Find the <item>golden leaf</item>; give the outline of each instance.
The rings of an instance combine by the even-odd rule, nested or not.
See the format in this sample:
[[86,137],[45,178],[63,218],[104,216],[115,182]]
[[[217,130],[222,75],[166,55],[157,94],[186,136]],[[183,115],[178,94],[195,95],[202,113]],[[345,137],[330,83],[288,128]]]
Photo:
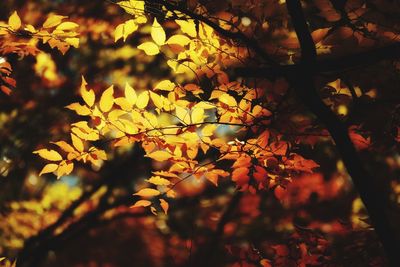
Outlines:
[[64,175],[67,175],[71,173],[73,169],[74,165],[73,163],[69,163],[63,162],[65,164],[60,164],[59,168],[57,170],[57,179]]
[[153,152],[147,155],[149,157],[155,160],[160,161],[164,161],[172,157],[173,156],[169,153],[165,151],[156,151],[154,152]]
[[168,202],[163,199],[159,199],[160,201],[160,205],[162,208],[165,214],[167,214],[169,207],[169,206]]
[[65,107],[67,108],[74,111],[79,115],[84,116],[90,115],[91,114],[91,110],[86,106],[81,105],[78,103],[73,103]]
[[106,112],[110,111],[114,103],[114,99],[113,94],[114,93],[113,86],[111,86],[105,90],[102,95],[100,99],[99,105],[101,110],[104,112]]
[[140,200],[138,201],[133,205],[129,208],[145,207],[150,206],[152,203],[150,201],[146,200]]
[[71,138],[73,146],[80,152],[82,152],[84,149],[84,145],[82,140],[74,134],[71,133]]
[[152,26],[151,33],[152,38],[156,44],[160,46],[163,45],[164,45],[166,39],[166,35],[164,30],[160,24],[158,22],[156,18],[155,18]]
[[77,48],[79,47],[79,38],[75,37],[73,38],[67,38],[66,37],[65,42],[74,47]]
[[145,42],[137,47],[137,48],[143,50],[147,55],[151,55],[150,56],[159,54],[160,51],[158,46],[155,43],[151,42]]
[[172,91],[174,90],[176,86],[174,82],[173,84],[172,82],[168,80],[164,80],[160,82],[155,86],[155,90],[156,89],[167,91]]
[[196,37],[197,35],[196,28],[196,24],[195,26],[194,20],[176,20],[176,22],[180,27],[182,32],[186,33],[187,34],[192,37]]
[[183,35],[177,34],[179,35],[174,35],[169,38],[165,43],[168,44],[176,44],[182,46],[184,46],[188,44],[191,40],[190,38],[185,35]]
[[191,122],[192,124],[201,123],[204,121],[204,109],[200,108],[193,108],[191,114]]
[[64,141],[56,141],[58,142],[53,142],[53,144],[55,144],[60,147],[63,151],[68,152],[68,153],[75,152],[75,149],[69,144]]
[[119,24],[115,29],[114,34],[114,42],[116,42],[123,37],[124,31],[124,23],[121,23],[123,24]]
[[155,189],[147,188],[143,188],[145,189],[142,189],[136,193],[132,195],[136,195],[147,198],[150,197],[152,197],[160,195],[160,191],[159,191]]
[[144,109],[148,104],[149,100],[149,92],[147,91],[145,91],[141,93],[138,97],[136,102],[136,106],[140,109]]
[[60,161],[62,160],[62,156],[57,152],[55,150],[41,149],[33,152],[34,154],[38,154],[41,157],[50,161]]
[[123,40],[126,41],[127,37],[132,34],[132,33],[138,29],[138,25],[136,24],[134,20],[133,21],[132,19],[125,22],[123,28]]
[[126,82],[125,88],[125,92],[124,90],[126,100],[133,106],[136,103],[137,99],[137,95],[134,89],[127,83]]
[[79,25],[77,23],[71,22],[64,22],[60,24],[56,27],[56,30],[67,31],[72,30],[78,27]]
[[86,104],[90,107],[92,107],[94,103],[95,99],[95,95],[93,90],[87,90],[86,87],[87,83],[82,75],[82,81],[80,91],[82,97]]
[[43,28],[51,28],[56,26],[59,25],[64,18],[68,18],[66,16],[56,15],[50,15],[46,20],[43,25]]
[[44,166],[44,167],[39,174],[40,177],[43,174],[54,172],[56,169],[57,171],[58,165],[56,164],[48,164]]
[[168,180],[159,176],[152,176],[150,179],[146,180],[146,181],[155,185],[163,185],[165,186],[170,185],[171,182]]
[[164,104],[163,98],[157,94],[153,93],[155,92],[150,91],[150,97],[152,100],[154,104],[157,108],[162,109]]
[[17,13],[17,11],[14,11],[12,15],[9,17],[8,24],[14,31],[18,30],[21,26],[21,20]]

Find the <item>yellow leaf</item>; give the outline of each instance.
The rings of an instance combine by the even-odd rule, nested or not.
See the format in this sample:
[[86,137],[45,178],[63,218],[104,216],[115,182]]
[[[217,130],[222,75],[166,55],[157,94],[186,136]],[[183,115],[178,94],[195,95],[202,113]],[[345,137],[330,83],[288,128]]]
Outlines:
[[64,18],[68,18],[66,16],[54,15],[50,15],[46,20],[43,25],[43,28],[51,28],[56,26],[59,25]]
[[150,206],[152,203],[150,201],[146,200],[140,200],[138,201],[133,205],[129,208],[145,207]]
[[197,35],[196,28],[196,24],[195,26],[194,20],[176,20],[176,22],[180,27],[182,32],[186,33],[187,34],[192,37],[196,37]]
[[74,111],[79,115],[84,116],[90,115],[91,114],[91,110],[86,106],[81,105],[78,103],[73,103],[65,107],[67,108]]
[[135,20],[131,20],[133,19],[126,21],[123,28],[123,40],[126,41],[127,37],[132,34],[132,33],[138,29],[138,25],[135,22]]
[[155,160],[160,161],[164,161],[171,158],[172,156],[171,154],[165,151],[156,151],[154,152],[153,152],[147,155],[149,157]]
[[75,149],[69,144],[64,141],[56,141],[58,142],[53,142],[53,144],[55,144],[60,147],[63,151],[68,152],[68,153],[75,152]]
[[158,190],[149,188],[146,188],[142,189],[133,195],[137,195],[143,197],[153,197],[161,194],[160,193]]
[[60,165],[57,170],[57,178],[60,178],[61,176],[70,174],[72,172],[74,165],[73,163],[69,163],[63,162],[63,164],[60,164]]
[[124,23],[121,23],[123,24],[119,24],[115,29],[114,34],[114,42],[116,42],[123,37],[124,29]]
[[41,149],[39,150],[33,152],[33,153],[38,155],[43,158],[52,161],[60,161],[62,160],[62,156],[57,152],[55,150]]
[[172,82],[168,80],[164,80],[160,82],[155,86],[155,90],[156,89],[167,91],[172,91],[174,90],[176,86],[174,82],[173,84]]
[[152,176],[150,179],[146,180],[146,181],[155,185],[161,185],[165,186],[170,185],[170,181],[166,179],[159,176]]
[[73,146],[80,152],[82,152],[84,149],[84,145],[81,139],[74,134],[71,133],[71,137]]
[[71,22],[64,22],[60,24],[56,27],[56,30],[67,31],[72,30],[78,27],[79,25],[77,23]]
[[121,97],[114,99],[115,104],[116,104],[121,107],[124,111],[131,111],[132,109],[132,105],[128,102],[126,98],[122,97]]
[[114,99],[113,94],[114,93],[113,86],[110,86],[109,88],[104,91],[99,102],[100,108],[103,112],[109,112],[112,107],[114,103]]
[[36,33],[37,32],[33,25],[28,24],[27,26],[26,24],[25,30],[26,30],[32,33]]
[[237,102],[236,102],[235,98],[226,93],[225,93],[220,96],[219,97],[219,101],[231,107],[237,106]]
[[166,39],[166,35],[164,30],[160,24],[158,22],[156,18],[155,18],[153,23],[151,31],[151,35],[155,43],[160,46],[163,45],[164,45]]
[[191,117],[191,122],[192,124],[201,123],[204,121],[204,109],[200,108],[195,108],[192,110]]
[[66,37],[65,42],[74,47],[77,48],[79,47],[79,38],[73,37],[75,38],[67,38]]
[[9,17],[8,24],[14,31],[18,30],[21,26],[21,20],[16,11],[14,11],[14,13]]
[[176,104],[175,112],[176,110],[176,115],[180,121],[184,123],[185,124],[190,124],[190,117],[187,109],[181,107],[177,105]]
[[162,109],[163,107],[164,102],[162,97],[157,94],[153,93],[155,92],[150,91],[150,97],[152,100],[154,104],[157,108]]
[[126,99],[132,106],[136,103],[137,99],[137,95],[134,89],[127,83],[126,82],[125,89],[125,97]]
[[56,164],[48,164],[44,166],[44,167],[39,174],[40,177],[43,174],[54,172],[56,169],[57,171],[58,165]]
[[147,91],[145,91],[140,94],[139,95],[136,102],[136,106],[140,109],[144,109],[148,104],[149,100],[149,92]]
[[158,199],[160,200],[160,204],[165,214],[167,214],[169,207],[168,201],[167,203],[164,199]]
[[166,42],[166,44],[176,44],[182,46],[184,46],[188,44],[191,40],[190,38],[185,35],[183,35],[177,34],[179,35],[174,35],[169,38]]
[[151,42],[145,42],[137,47],[137,48],[143,50],[147,55],[151,55],[150,56],[159,54],[160,51],[158,46],[155,43]]
[[92,107],[94,103],[95,99],[95,95],[93,90],[87,90],[86,87],[87,83],[82,75],[82,81],[80,91],[82,97],[86,104],[90,107]]

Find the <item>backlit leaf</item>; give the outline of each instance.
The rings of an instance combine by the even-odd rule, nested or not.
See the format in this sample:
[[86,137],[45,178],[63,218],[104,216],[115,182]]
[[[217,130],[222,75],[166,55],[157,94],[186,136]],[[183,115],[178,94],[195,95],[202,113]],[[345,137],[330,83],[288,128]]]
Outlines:
[[12,15],[9,18],[8,23],[11,28],[15,31],[19,29],[21,26],[21,20],[19,16],[15,10]]
[[163,199],[159,199],[160,201],[160,205],[162,208],[165,214],[169,213],[168,212],[169,206],[168,202]]
[[54,172],[56,169],[57,171],[58,165],[56,164],[48,164],[44,166],[44,167],[39,174],[40,177],[43,174]]
[[136,193],[132,195],[135,195],[147,198],[150,197],[152,197],[160,195],[160,191],[159,191],[155,189],[149,188],[146,188],[142,189]]
[[91,113],[90,109],[86,106],[81,105],[78,103],[73,103],[65,107],[67,108],[74,111],[79,115],[83,116],[87,116],[87,115],[91,114]]
[[149,157],[155,160],[160,161],[164,161],[172,157],[173,156],[169,153],[165,151],[156,151],[154,152],[153,152],[147,155]]
[[136,106],[140,109],[144,109],[148,104],[149,100],[149,92],[147,91],[145,91],[140,94],[139,95],[136,102]]
[[168,80],[164,80],[160,82],[155,86],[155,89],[167,91],[173,91],[176,86],[174,82],[173,84],[172,82]]
[[150,201],[146,200],[137,200],[139,201],[135,202],[136,203],[129,208],[145,207],[150,206],[152,203]]
[[60,161],[62,160],[62,156],[57,152],[55,150],[41,149],[39,150],[33,152],[33,153],[38,155],[43,158],[52,161]]
[[160,51],[158,46],[155,43],[151,42],[145,42],[137,47],[137,48],[143,50],[147,55],[151,55],[150,56],[159,54]]
[[56,26],[59,25],[64,18],[68,18],[66,16],[56,15],[50,15],[46,20],[43,25],[43,28],[51,28]]
[[102,95],[100,99],[99,105],[101,110],[104,112],[106,112],[110,111],[114,103],[114,99],[113,95],[114,91],[113,86],[111,86],[105,90]]
[[157,45],[164,45],[166,39],[166,35],[164,30],[160,24],[158,22],[156,18],[155,18],[152,26],[151,33],[152,38]]
[[81,95],[86,104],[90,107],[92,107],[94,103],[95,99],[95,95],[93,90],[87,90],[86,87],[87,83],[82,75],[82,81],[81,85],[80,90]]
[[80,26],[76,23],[72,22],[64,22],[60,24],[56,27],[56,31],[57,30],[67,31],[72,30]]
[[136,103],[137,99],[137,95],[134,89],[127,83],[126,82],[125,89],[125,97],[126,99],[132,106]]
[[169,38],[165,43],[168,44],[175,44],[183,46],[187,45],[191,40],[190,38],[185,35],[181,35],[177,34],[179,35],[174,35]]

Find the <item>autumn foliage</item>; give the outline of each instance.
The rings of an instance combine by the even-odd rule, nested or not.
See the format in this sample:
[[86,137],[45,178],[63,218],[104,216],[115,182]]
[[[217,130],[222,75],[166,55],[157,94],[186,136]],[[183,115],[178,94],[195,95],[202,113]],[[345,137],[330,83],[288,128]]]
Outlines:
[[274,1],[197,1],[143,0],[106,1],[9,1],[0,4],[0,79],[1,174],[0,253],[2,266],[33,267],[48,266],[227,266],[396,266],[400,261],[397,251],[400,247],[399,206],[400,185],[397,178],[400,166],[398,155],[400,128],[398,82],[400,69],[399,18],[400,7],[397,2],[352,0]]

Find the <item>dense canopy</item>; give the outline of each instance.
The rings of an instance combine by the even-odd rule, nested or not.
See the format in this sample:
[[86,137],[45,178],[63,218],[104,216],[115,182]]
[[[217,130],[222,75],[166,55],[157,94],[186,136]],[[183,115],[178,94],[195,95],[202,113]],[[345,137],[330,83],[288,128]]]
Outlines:
[[400,105],[400,3],[387,0],[247,0],[212,1],[204,0],[155,0],[37,1],[9,0],[0,2],[0,265],[21,267],[62,266],[154,267],[185,266],[400,266],[400,183],[399,179]]

